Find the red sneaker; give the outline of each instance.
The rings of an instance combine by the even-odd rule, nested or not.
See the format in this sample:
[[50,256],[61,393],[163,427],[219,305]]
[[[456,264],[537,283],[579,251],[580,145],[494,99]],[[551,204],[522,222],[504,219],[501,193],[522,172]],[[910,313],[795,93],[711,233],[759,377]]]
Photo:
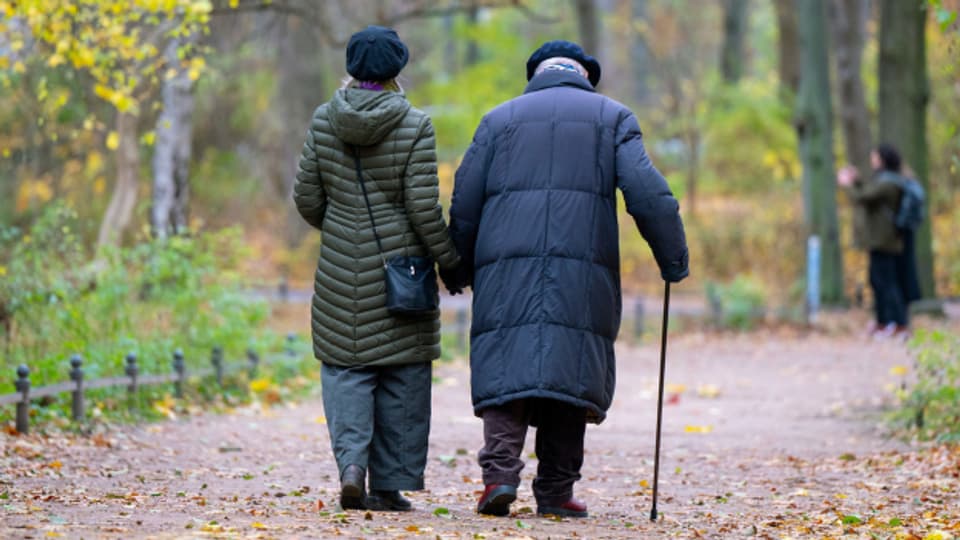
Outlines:
[[517,488],[506,484],[492,484],[486,486],[485,490],[478,503],[477,512],[481,514],[499,516],[508,516],[510,504],[516,500]]
[[587,505],[575,498],[571,497],[568,501],[558,506],[542,506],[538,505],[537,512],[538,515],[554,515],[559,517],[582,518],[588,517]]

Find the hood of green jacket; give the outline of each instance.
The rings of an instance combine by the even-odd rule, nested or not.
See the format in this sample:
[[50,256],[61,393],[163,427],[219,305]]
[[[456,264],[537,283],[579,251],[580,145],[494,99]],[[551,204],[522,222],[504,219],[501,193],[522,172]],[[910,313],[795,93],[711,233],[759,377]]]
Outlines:
[[338,90],[329,104],[329,120],[335,135],[346,143],[361,146],[375,145],[380,142],[403,120],[411,106],[405,97],[401,94],[389,91],[378,91],[351,88]]

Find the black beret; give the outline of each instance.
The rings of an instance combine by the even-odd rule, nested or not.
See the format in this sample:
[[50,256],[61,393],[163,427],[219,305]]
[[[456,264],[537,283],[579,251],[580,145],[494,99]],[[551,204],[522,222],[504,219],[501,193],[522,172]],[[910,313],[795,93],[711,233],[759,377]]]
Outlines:
[[596,87],[600,80],[601,74],[601,66],[595,58],[586,54],[580,45],[566,40],[547,41],[531,55],[527,62],[527,77],[528,81],[533,77],[536,69],[542,62],[550,58],[559,57],[565,57],[577,61],[587,70],[590,83]]
[[361,81],[387,81],[396,77],[407,63],[409,56],[408,49],[393,29],[371,25],[365,29],[352,35],[346,48],[346,71],[355,79]]

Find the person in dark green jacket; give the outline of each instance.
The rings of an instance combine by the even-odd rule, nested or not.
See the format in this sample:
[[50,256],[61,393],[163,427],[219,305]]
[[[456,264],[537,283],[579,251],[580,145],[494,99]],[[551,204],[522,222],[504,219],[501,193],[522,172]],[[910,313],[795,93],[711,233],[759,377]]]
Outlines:
[[875,172],[869,180],[860,178],[856,168],[848,166],[838,171],[838,183],[846,190],[848,197],[854,206],[854,242],[858,247],[867,251],[869,255],[869,279],[874,298],[875,320],[870,330],[871,335],[881,337],[908,332],[908,303],[919,298],[914,257],[912,231],[898,229],[895,220],[903,194],[901,183],[908,180],[901,176],[902,160],[896,148],[882,143],[871,152],[871,165]]
[[[440,356],[439,311],[420,317],[398,317],[387,312],[383,260],[402,255],[431,257],[444,272],[453,270],[460,264],[438,202],[438,183],[434,131],[428,115],[410,105],[395,79],[408,60],[408,50],[394,30],[372,26],[352,36],[346,50],[347,71],[351,77],[332,99],[315,110],[303,146],[293,197],[303,219],[323,233],[312,304],[313,353],[322,363],[322,385],[325,413],[341,482],[341,507],[354,509],[409,510],[412,505],[399,492],[423,489],[430,418],[431,362]],[[380,254],[355,166],[354,154],[360,159],[372,214],[384,250]],[[370,492],[365,490],[368,473]]]

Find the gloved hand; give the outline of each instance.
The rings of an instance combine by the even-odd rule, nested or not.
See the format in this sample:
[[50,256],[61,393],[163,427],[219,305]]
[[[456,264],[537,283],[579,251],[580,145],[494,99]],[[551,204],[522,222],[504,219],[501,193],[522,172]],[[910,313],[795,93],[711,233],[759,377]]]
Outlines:
[[461,294],[466,286],[472,285],[472,272],[463,263],[455,268],[446,270],[440,269],[439,273],[440,277],[448,291],[452,295]]

